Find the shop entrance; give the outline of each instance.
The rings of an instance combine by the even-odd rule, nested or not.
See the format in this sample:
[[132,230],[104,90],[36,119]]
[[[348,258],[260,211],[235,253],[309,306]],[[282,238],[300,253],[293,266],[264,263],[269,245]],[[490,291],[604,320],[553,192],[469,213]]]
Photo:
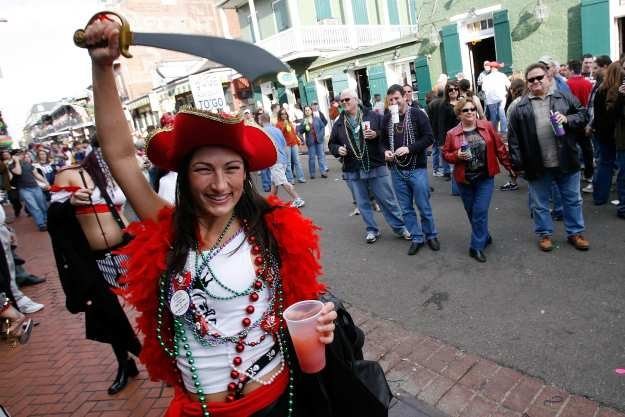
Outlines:
[[354,71],[354,73],[357,85],[357,92],[364,106],[365,104],[370,106],[371,100],[371,96],[369,88],[369,82],[366,68],[362,68]]
[[466,43],[469,51],[471,69],[471,74],[467,74],[467,78],[471,79],[473,87],[477,86],[477,79],[479,75],[483,70],[483,61],[491,61],[496,59],[496,53],[494,37],[488,37],[483,39]]

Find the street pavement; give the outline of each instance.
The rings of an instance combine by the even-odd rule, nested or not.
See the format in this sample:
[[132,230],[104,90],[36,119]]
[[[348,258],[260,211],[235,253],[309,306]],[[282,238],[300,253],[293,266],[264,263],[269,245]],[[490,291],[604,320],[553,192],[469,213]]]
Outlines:
[[[614,216],[614,207],[585,205],[591,250],[582,254],[565,244],[561,223],[556,236],[561,245],[551,254],[539,253],[527,212],[527,189],[515,192],[496,192],[491,209],[491,229],[495,242],[487,251],[488,263],[479,264],[467,256],[469,229],[459,198],[449,195],[449,184],[435,177],[432,201],[443,249],[436,254],[425,247],[414,258],[406,255],[408,243],[394,237],[378,214],[384,235],[373,246],[364,243],[364,228],[360,216],[349,217],[353,207],[336,162],[330,161],[330,177],[296,185],[307,203],[303,211],[322,227],[324,278],[335,294],[345,300],[355,320],[366,333],[365,357],[380,361],[400,402],[394,401],[390,416],[395,417],[492,416],[625,417],[625,384],[625,380],[614,373],[615,368],[625,367],[623,315],[625,310],[623,285],[624,223]],[[37,232],[30,218],[21,217],[13,224],[20,239],[19,255],[27,260],[27,271],[48,278],[48,282],[24,290],[35,300],[47,304],[44,310],[32,316],[39,322],[29,344],[12,349],[0,343],[0,401],[14,417],[31,416],[161,416],[171,397],[172,389],[148,380],[144,370],[123,392],[113,397],[105,393],[117,370],[110,346],[85,340],[83,315],[70,315],[66,310],[47,235]]]

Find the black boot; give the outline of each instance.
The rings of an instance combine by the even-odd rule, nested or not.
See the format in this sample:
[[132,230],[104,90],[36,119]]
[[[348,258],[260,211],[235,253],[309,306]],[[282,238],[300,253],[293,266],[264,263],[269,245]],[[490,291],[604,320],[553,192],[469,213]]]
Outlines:
[[126,387],[129,377],[136,377],[139,372],[135,363],[133,359],[128,359],[124,365],[120,365],[118,369],[117,375],[111,386],[109,387],[107,391],[109,395],[115,395]]

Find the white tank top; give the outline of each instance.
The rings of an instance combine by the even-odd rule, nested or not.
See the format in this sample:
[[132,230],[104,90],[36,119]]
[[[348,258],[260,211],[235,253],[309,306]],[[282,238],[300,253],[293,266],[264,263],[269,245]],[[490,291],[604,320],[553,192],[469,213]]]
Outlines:
[[[206,394],[227,391],[227,385],[234,380],[230,376],[234,356],[241,356],[242,364],[236,368],[241,374],[272,348],[275,342],[273,335],[268,335],[260,344],[253,347],[247,345],[242,353],[237,353],[234,344],[229,342],[215,346],[202,346],[186,322],[184,328],[198,372],[200,384]],[[254,322],[258,321],[269,306],[270,291],[263,289],[257,302],[253,303],[255,310],[252,315],[246,314],[245,309],[250,304],[249,296],[242,296],[229,300],[218,300],[208,296],[203,290],[193,289],[191,293],[192,303],[203,312],[212,333],[217,332],[221,335],[230,336],[238,334],[242,329],[242,318],[249,317]],[[220,253],[210,261],[210,267],[217,278],[231,289],[240,292],[250,287],[256,277],[251,255],[251,248],[245,237],[245,233],[240,233],[222,249]],[[191,375],[190,366],[182,348],[177,363],[186,389],[193,393],[198,392]],[[210,293],[220,297],[227,297],[232,295],[212,279],[204,278],[203,282]],[[257,374],[256,378],[261,377],[277,367],[283,361],[281,352]],[[185,269],[195,275],[196,252],[191,250],[187,258]],[[249,330],[247,341],[257,341],[264,333],[260,326]],[[210,277],[205,269],[201,273],[202,277]]]

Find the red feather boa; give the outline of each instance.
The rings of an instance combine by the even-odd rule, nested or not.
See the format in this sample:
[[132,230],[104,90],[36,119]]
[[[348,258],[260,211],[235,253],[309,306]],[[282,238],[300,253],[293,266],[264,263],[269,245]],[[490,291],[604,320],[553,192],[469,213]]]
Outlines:
[[[139,313],[137,320],[138,329],[145,337],[140,359],[145,364],[151,380],[162,380],[172,385],[183,386],[175,362],[165,354],[156,337],[156,319],[159,293],[159,279],[166,268],[166,257],[173,241],[172,227],[174,208],[168,207],[162,209],[156,222],[150,220],[131,224],[127,230],[135,238],[119,252],[129,256],[126,265],[127,272],[121,281],[127,285],[121,294]],[[275,208],[265,216],[265,221],[270,232],[276,240],[279,248],[281,264],[280,270],[285,297],[285,307],[304,299],[317,299],[327,288],[316,279],[321,275],[319,239],[317,232],[319,228],[309,219],[303,216],[298,209],[293,208],[276,197],[271,197],[267,200]],[[170,323],[166,320],[163,325],[163,329],[170,328]],[[170,346],[172,341],[166,340],[166,344]]]

